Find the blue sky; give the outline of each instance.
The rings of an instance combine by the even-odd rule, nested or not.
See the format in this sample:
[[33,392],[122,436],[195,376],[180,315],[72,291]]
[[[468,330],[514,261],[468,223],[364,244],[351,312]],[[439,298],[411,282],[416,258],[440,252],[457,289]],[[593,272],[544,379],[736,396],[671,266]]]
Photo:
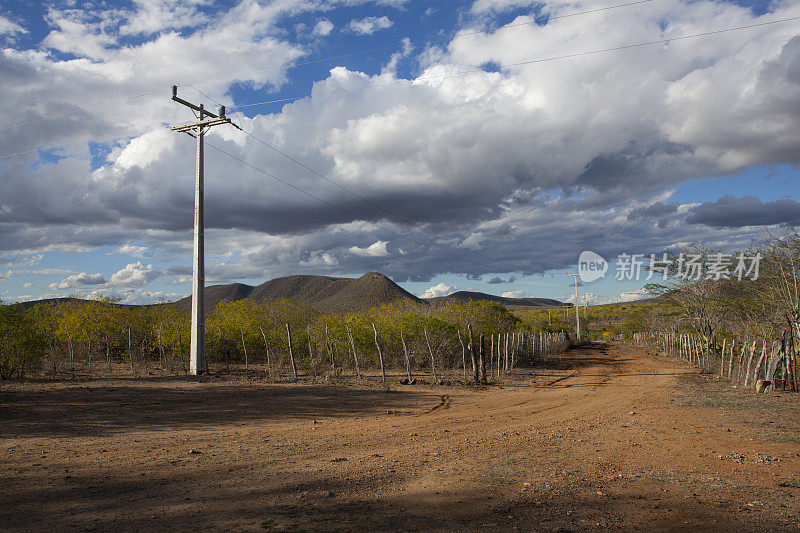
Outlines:
[[[593,250],[610,260],[622,253],[651,254],[695,244],[730,250],[743,249],[761,237],[762,228],[800,221],[796,192],[800,131],[800,20],[798,2],[730,2],[651,0],[618,8],[614,2],[493,0],[454,2],[386,0],[238,2],[139,0],[132,2],[7,2],[0,6],[0,106],[11,121],[0,133],[0,296],[9,301],[68,295],[115,296],[136,304],[189,294],[194,141],[167,128],[193,118],[169,99],[170,86],[178,83],[180,96],[213,108],[222,102],[247,134],[217,126],[207,138],[207,258],[209,283],[252,283],[294,273],[356,276],[374,270],[386,273],[415,294],[439,295],[457,289],[566,299],[573,293],[565,272],[574,270],[580,251]],[[644,282],[607,279],[582,287],[592,303],[642,298]],[[760,26],[692,39],[544,62],[537,60],[756,24]],[[260,169],[298,188],[275,181]],[[270,146],[302,163],[301,167]]]

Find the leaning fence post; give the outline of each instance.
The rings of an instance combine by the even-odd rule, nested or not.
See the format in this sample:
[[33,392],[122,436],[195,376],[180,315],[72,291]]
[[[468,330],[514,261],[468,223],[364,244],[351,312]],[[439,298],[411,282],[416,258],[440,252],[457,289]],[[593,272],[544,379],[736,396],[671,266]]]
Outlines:
[[293,352],[290,327],[288,323],[285,323],[287,334],[288,346],[290,358],[293,374],[295,380],[298,378],[296,365]]
[[376,327],[373,321],[372,325],[374,333],[374,338],[378,353],[382,377],[382,381],[385,385],[386,381],[386,376],[384,368],[384,362],[380,345],[378,339],[378,335]]
[[427,328],[424,328],[424,335],[428,349],[429,349],[431,364],[431,369],[434,382],[435,383],[437,382],[437,378],[436,374],[434,354],[428,337]]
[[472,365],[474,374],[474,380],[475,384],[479,384],[479,373],[476,349],[475,344],[474,346],[471,324],[467,324],[468,338],[468,347],[470,352]]

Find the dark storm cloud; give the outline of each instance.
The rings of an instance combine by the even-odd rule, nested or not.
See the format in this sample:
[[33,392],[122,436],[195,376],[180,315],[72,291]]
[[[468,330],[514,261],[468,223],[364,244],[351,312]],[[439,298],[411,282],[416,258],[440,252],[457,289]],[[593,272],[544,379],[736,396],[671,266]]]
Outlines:
[[765,202],[753,196],[748,195],[740,198],[731,195],[727,195],[714,202],[706,202],[691,209],[686,218],[686,222],[692,224],[702,224],[717,228],[737,228],[749,226],[783,224],[800,222],[800,203],[794,200],[784,199]]
[[193,271],[191,266],[185,265],[172,265],[166,269],[165,273],[168,275],[191,275]]
[[[517,62],[520,50],[596,49],[646,39],[651,31],[726,25],[751,16],[737,6],[720,4],[712,17],[705,4],[679,2],[649,6],[647,12],[616,12],[610,20],[596,13],[597,27],[615,31],[563,32],[551,25],[515,28],[519,46],[509,47],[502,34],[488,33],[450,42],[439,54],[406,58],[423,76],[413,83],[398,83],[390,65],[376,78],[335,64],[327,77],[315,81],[313,96],[243,121],[246,130],[357,193],[356,197],[237,132],[208,134],[206,157],[206,219],[209,253],[232,260],[218,264],[218,276],[232,279],[307,272],[336,274],[379,270],[399,280],[426,280],[440,273],[459,273],[471,280],[500,273],[488,283],[511,283],[501,276],[573,268],[581,250],[592,250],[604,255],[657,252],[674,243],[709,240],[734,247],[749,231],[712,230],[796,220],[796,205],[789,200],[764,203],[751,197],[705,204],[689,211],[691,225],[680,224],[676,205],[658,202],[665,188],[685,180],[729,173],[758,164],[797,161],[800,123],[800,40],[787,25],[752,29],[744,51],[740,34],[719,34],[698,47],[665,46],[577,61],[537,65],[425,80],[425,75],[469,70],[474,65]],[[82,248],[137,242],[182,261],[192,234],[194,141],[166,130],[162,125],[185,120],[164,93],[134,101],[136,113],[119,110],[120,97],[169,86],[174,78],[214,77],[234,72],[250,72],[244,79],[279,85],[281,72],[268,80],[250,70],[277,43],[246,31],[259,25],[248,19],[230,36],[216,27],[160,37],[147,48],[96,45],[93,55],[80,55],[93,31],[76,34],[62,51],[84,59],[61,62],[45,48],[24,53],[0,51],[0,103],[24,121],[85,105],[84,112],[0,133],[0,143],[7,151],[42,146],[123,127],[138,127],[143,134],[111,146],[108,161],[94,162],[84,143],[57,152],[68,159],[43,164],[35,154],[0,166],[0,250]],[[212,149],[214,145],[320,198],[311,198]],[[385,256],[354,255],[352,248],[365,250],[379,241],[387,243]],[[208,92],[230,104],[231,79]],[[275,64],[292,61],[300,52],[285,42]],[[380,91],[350,91],[371,83],[386,83]],[[794,7],[775,6],[776,18]],[[168,275],[186,275],[188,270],[175,267]]]
[[677,204],[665,204],[661,202],[657,202],[646,207],[633,209],[628,215],[628,220],[637,220],[651,218],[659,218],[668,215],[674,214],[678,208]]
[[661,186],[668,185],[671,180],[682,179],[677,176],[669,176],[658,171],[658,162],[663,165],[664,161],[673,158],[679,159],[693,152],[693,147],[669,142],[656,142],[648,145],[637,141],[632,143],[625,149],[617,153],[601,154],[593,158],[586,166],[584,172],[577,177],[575,184],[603,192],[624,187],[629,190],[640,191],[649,189],[656,183]]
[[502,284],[511,283],[515,281],[516,277],[511,275],[508,279],[504,279],[500,277],[496,276],[487,281],[488,284]]

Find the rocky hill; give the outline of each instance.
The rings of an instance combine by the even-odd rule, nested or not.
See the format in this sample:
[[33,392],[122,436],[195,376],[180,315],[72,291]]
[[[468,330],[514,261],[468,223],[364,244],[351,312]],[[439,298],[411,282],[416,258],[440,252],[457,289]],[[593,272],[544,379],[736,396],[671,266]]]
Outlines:
[[432,303],[451,301],[462,303],[473,301],[491,301],[499,303],[511,309],[520,309],[558,307],[563,303],[559,301],[547,298],[511,298],[492,295],[480,292],[464,291],[458,291],[446,296],[426,299]]
[[[219,302],[225,300],[235,301],[245,298],[263,302],[284,299],[291,299],[303,304],[328,312],[362,311],[376,306],[400,300],[422,303],[420,299],[400,287],[387,277],[377,272],[370,272],[358,278],[343,278],[313,275],[295,275],[273,279],[255,287],[238,283],[205,287],[206,312],[211,313]],[[191,303],[191,297],[187,297],[175,302],[189,312]]]

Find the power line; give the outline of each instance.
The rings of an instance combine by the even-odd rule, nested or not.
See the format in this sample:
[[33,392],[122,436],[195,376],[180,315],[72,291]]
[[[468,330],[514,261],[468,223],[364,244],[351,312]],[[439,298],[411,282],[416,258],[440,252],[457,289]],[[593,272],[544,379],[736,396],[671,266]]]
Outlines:
[[[284,69],[289,69],[329,61],[388,51],[404,49],[408,45],[426,45],[448,39],[452,40],[485,32],[483,29],[462,33],[458,33],[450,37],[417,41],[409,41],[401,45],[396,45],[368,50],[352,52],[346,54],[289,64],[284,66],[280,65],[254,71],[258,73]],[[615,9],[652,2],[654,0],[637,0],[631,2],[561,15],[546,17],[535,17],[531,21],[505,25],[491,31],[496,32],[518,27],[538,24],[544,20],[548,21],[553,20],[600,12]],[[228,79],[233,79],[239,77],[236,75],[227,75],[209,79],[204,79],[201,83],[206,83]],[[192,85],[187,82],[186,86]]]
[[[418,41],[409,41],[403,44],[352,52],[345,54],[310,60],[283,65],[277,65],[253,71],[253,73],[261,73],[284,69],[291,69],[304,66],[382,52],[401,50],[408,45],[415,45],[419,46],[439,42],[446,39],[453,40],[467,36],[484,33],[484,30],[475,30],[470,32],[458,33],[452,36]],[[494,33],[517,27],[538,24],[544,21],[554,20],[589,14],[652,2],[654,0],[637,0],[620,4],[561,15],[542,17],[535,17],[530,21],[506,25],[490,31]],[[181,84],[178,86],[190,86],[204,84],[229,79],[237,79],[241,76],[237,74],[232,74],[208,79],[204,79],[200,82],[194,82]],[[128,99],[132,99],[155,94],[159,91],[152,91],[132,96]],[[287,100],[282,99],[263,103],[273,103]]]
[[[432,232],[412,221],[400,215],[389,210],[365,197],[314,169],[274,146],[251,133],[241,128],[239,128],[244,134],[305,169],[315,175],[343,190],[366,203],[393,217],[394,217],[414,227],[418,227],[420,230],[434,238],[442,237]],[[501,260],[487,255],[475,250],[467,250],[474,254],[511,268],[515,271],[519,268]],[[193,86],[189,86],[194,90],[219,106],[223,105]]]
[[[388,215],[396,218],[407,224],[417,227],[422,231],[435,238],[442,237],[432,232],[403,216],[393,212],[374,202],[368,198],[358,193],[310,167],[249,132],[241,130],[248,136],[317,176],[332,184],[368,204],[378,209]],[[466,250],[474,254],[497,263],[510,267],[515,271],[520,269],[516,266],[501,260],[487,255],[475,250]]]
[[[776,24],[800,19],[800,16],[781,19],[717,30],[682,36],[656,40],[570,54],[529,60],[499,65],[499,68],[505,68],[585,56],[659,44],[663,44],[676,41],[707,36]],[[398,80],[381,84],[375,84],[353,89],[340,89],[321,94],[328,95],[343,92],[357,92],[363,90],[415,82],[420,80],[439,79],[478,72],[485,72],[480,68],[439,75],[429,76],[406,80]],[[278,102],[291,101],[308,97],[308,95],[291,97],[229,107],[232,110]],[[63,144],[45,148],[37,148],[27,151],[4,155],[0,159],[33,152],[41,149],[45,150],[59,147],[70,143]],[[617,7],[634,4],[630,3],[611,7]],[[50,116],[40,120],[46,120],[54,117]],[[143,93],[138,97],[153,93]],[[19,124],[11,127],[15,127],[23,124]]]
[[39,122],[44,121],[60,118],[72,115],[84,111],[81,109],[70,112],[52,115],[28,121],[7,126],[0,128],[0,131],[3,131],[14,128]]
[[69,141],[64,142],[59,144],[46,147],[39,147],[28,150],[4,155],[0,156],[0,159],[10,158],[11,157],[33,153],[42,150],[48,150],[85,142],[89,142],[98,139],[102,139],[106,137],[113,136],[128,132],[132,132],[136,128],[127,128],[110,132],[109,132],[96,136]]
[[[690,39],[764,26],[786,22],[800,19],[800,16],[771,21],[681,36],[630,44],[607,48],[573,53],[564,55],[533,59],[517,62],[497,65],[500,69],[512,67],[580,57],[628,49],[668,43],[674,41]],[[424,76],[412,79],[404,79],[386,83],[374,84],[352,89],[342,89],[321,93],[319,95],[328,95],[346,92],[356,92],[367,89],[384,87],[435,79],[441,79],[479,72],[486,72],[482,67],[467,70],[437,75]],[[289,97],[235,106],[231,109],[239,109],[273,103],[291,101],[307,98],[308,94],[299,96]]]
[[211,143],[206,142],[206,145],[252,169],[265,175],[296,190],[301,193],[310,197],[357,220],[373,225],[381,230],[419,245],[449,256],[455,259],[469,262],[478,266],[489,266],[455,254],[448,251],[428,244],[365,219],[345,208],[336,205],[287,181],[240,158]]

